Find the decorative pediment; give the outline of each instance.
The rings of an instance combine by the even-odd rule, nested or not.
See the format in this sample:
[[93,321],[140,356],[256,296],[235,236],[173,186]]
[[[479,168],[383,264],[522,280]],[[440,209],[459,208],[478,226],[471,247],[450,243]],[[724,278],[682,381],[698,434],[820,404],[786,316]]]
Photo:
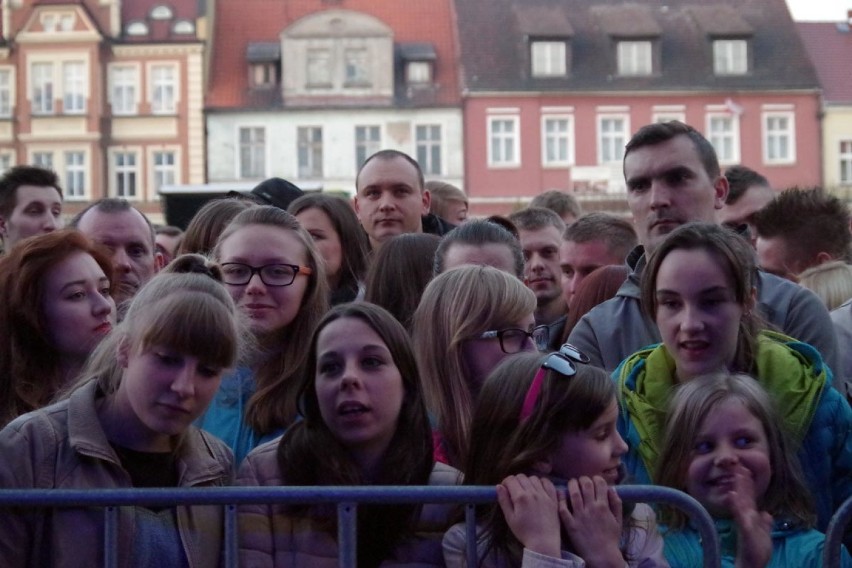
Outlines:
[[100,41],[102,36],[96,25],[85,11],[78,6],[47,5],[49,6],[36,6],[28,20],[16,36],[15,40],[20,43],[50,43],[76,41]]

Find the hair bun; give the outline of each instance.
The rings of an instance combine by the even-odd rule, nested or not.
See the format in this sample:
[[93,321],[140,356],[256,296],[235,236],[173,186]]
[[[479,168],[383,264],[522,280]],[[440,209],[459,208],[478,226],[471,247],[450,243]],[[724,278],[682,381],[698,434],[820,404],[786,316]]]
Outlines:
[[221,269],[217,264],[202,255],[194,253],[188,253],[180,256],[173,260],[164,270],[164,272],[181,274],[182,273],[195,273],[204,274],[221,283],[222,279]]

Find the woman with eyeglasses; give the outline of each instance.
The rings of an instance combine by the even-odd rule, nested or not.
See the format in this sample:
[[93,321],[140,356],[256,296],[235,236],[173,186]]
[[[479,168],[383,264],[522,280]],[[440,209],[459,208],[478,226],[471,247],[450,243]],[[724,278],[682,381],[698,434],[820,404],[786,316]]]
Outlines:
[[199,426],[224,440],[234,451],[235,463],[239,464],[248,452],[262,442],[273,439],[295,420],[297,413],[297,379],[306,360],[311,333],[328,308],[328,290],[322,262],[309,235],[291,214],[272,206],[259,206],[240,212],[223,231],[213,252],[213,257],[220,263],[225,284],[256,340],[257,349],[234,373],[225,378],[207,412],[198,422]]
[[435,428],[435,456],[437,460],[459,468],[466,453],[473,407],[483,382],[494,367],[508,355],[544,347],[547,343],[546,327],[536,328],[534,322],[535,296],[518,278],[489,266],[462,266],[438,275],[426,288],[413,319],[413,335],[415,352],[422,377],[425,397]]
[[[662,554],[663,542],[657,530],[654,514],[648,505],[624,506],[613,487],[623,479],[621,459],[628,448],[616,429],[618,410],[615,385],[604,371],[588,365],[588,358],[566,343],[560,351],[545,356],[528,353],[512,356],[495,368],[482,387],[473,415],[469,450],[465,460],[465,485],[497,485],[498,503],[477,507],[477,554],[479,567],[516,566],[667,566]],[[465,566],[466,528],[461,522],[448,530],[443,541],[445,564],[451,568]],[[557,490],[554,483],[567,484],[567,491]]]

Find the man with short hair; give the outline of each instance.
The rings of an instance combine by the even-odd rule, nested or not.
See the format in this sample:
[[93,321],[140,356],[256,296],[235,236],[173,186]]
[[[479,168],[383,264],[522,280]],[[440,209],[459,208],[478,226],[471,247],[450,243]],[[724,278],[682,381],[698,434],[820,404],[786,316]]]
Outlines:
[[833,260],[849,261],[852,242],[849,210],[842,201],[818,188],[803,189],[793,188],[782,192],[757,213],[755,220],[757,235],[756,249],[760,266],[763,270],[796,282],[801,272],[808,268]]
[[91,204],[75,216],[70,224],[95,242],[104,246],[110,254],[118,284],[114,297],[117,304],[123,304],[130,300],[137,292],[163,265],[163,256],[155,249],[155,234],[153,226],[144,214],[130,204],[127,200],[119,198],[103,198]]
[[[675,228],[692,221],[715,222],[715,211],[721,208],[728,190],[727,180],[721,173],[715,151],[706,138],[693,128],[678,121],[643,126],[631,139],[625,149],[623,165],[630,207],[640,244],[628,256],[627,261],[632,271],[614,298],[601,304],[584,316],[571,332],[568,340],[591,358],[591,363],[612,372],[624,359],[644,347],[661,341],[655,322],[644,314],[640,305],[639,282],[649,254]],[[790,282],[760,271],[757,280],[757,309],[767,321],[786,334],[816,347],[830,366],[834,367],[837,360],[837,343],[827,309],[813,293]],[[836,384],[844,393],[843,377],[836,376]]]
[[740,232],[745,225],[748,229],[748,238],[754,247],[758,236],[754,224],[754,215],[775,197],[775,193],[766,178],[757,172],[745,166],[739,165],[728,168],[725,172],[725,177],[728,181],[729,191],[722,208],[717,211],[717,222]]
[[356,177],[356,193],[353,203],[355,211],[369,239],[372,248],[376,249],[385,241],[400,234],[425,232],[439,235],[443,235],[454,227],[430,212],[430,193],[425,189],[423,173],[418,163],[405,153],[395,150],[380,150],[369,157],[361,166]]
[[183,235],[183,231],[178,227],[168,225],[155,227],[155,245],[156,251],[162,255],[163,259],[163,266],[168,265],[177,255],[177,251]]
[[548,190],[532,198],[529,207],[538,207],[548,209],[556,213],[563,221],[567,225],[569,225],[577,220],[582,214],[582,209],[575,197],[565,192],[557,190]]
[[8,251],[17,242],[28,237],[49,232],[63,227],[64,223],[61,216],[63,203],[62,192],[57,175],[51,170],[31,165],[19,165],[9,169],[0,178],[0,236],[3,242],[3,248]]
[[460,225],[445,235],[435,252],[434,274],[438,275],[447,270],[464,265],[485,265],[494,267],[514,275],[523,281],[524,275],[524,258],[520,242],[503,226],[488,220],[473,220]]
[[530,207],[511,214],[508,219],[514,223],[518,230],[525,263],[524,276],[526,285],[534,292],[537,302],[535,313],[536,325],[547,325],[550,333],[549,348],[558,349],[567,314],[567,306],[562,296],[559,251],[566,225],[556,213],[548,209]]
[[562,273],[562,286],[563,296],[570,310],[573,297],[580,284],[591,272],[605,265],[618,265],[624,263],[628,254],[637,244],[636,232],[628,221],[611,214],[596,212],[581,216],[565,230],[559,254]]

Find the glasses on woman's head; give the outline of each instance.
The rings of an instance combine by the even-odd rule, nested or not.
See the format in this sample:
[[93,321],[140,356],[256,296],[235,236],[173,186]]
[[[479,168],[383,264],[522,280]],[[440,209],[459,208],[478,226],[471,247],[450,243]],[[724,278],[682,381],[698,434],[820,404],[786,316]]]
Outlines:
[[532,340],[538,350],[546,350],[549,340],[549,329],[545,325],[535,327],[532,331],[527,331],[517,328],[511,328],[500,330],[485,331],[478,338],[483,339],[498,338],[501,349],[504,353],[511,354],[519,353],[524,350],[528,338]]
[[591,359],[571,344],[564,343],[558,352],[554,352],[546,357],[536,374],[525,396],[520,415],[520,423],[525,422],[531,415],[539,396],[547,370],[552,370],[567,378],[573,377],[577,371],[576,363],[588,364]]
[[231,285],[247,285],[255,274],[259,274],[260,278],[264,285],[274,287],[282,287],[291,285],[298,274],[310,275],[313,271],[308,267],[289,264],[272,264],[256,267],[244,263],[230,262],[221,264],[223,279],[223,283]]

